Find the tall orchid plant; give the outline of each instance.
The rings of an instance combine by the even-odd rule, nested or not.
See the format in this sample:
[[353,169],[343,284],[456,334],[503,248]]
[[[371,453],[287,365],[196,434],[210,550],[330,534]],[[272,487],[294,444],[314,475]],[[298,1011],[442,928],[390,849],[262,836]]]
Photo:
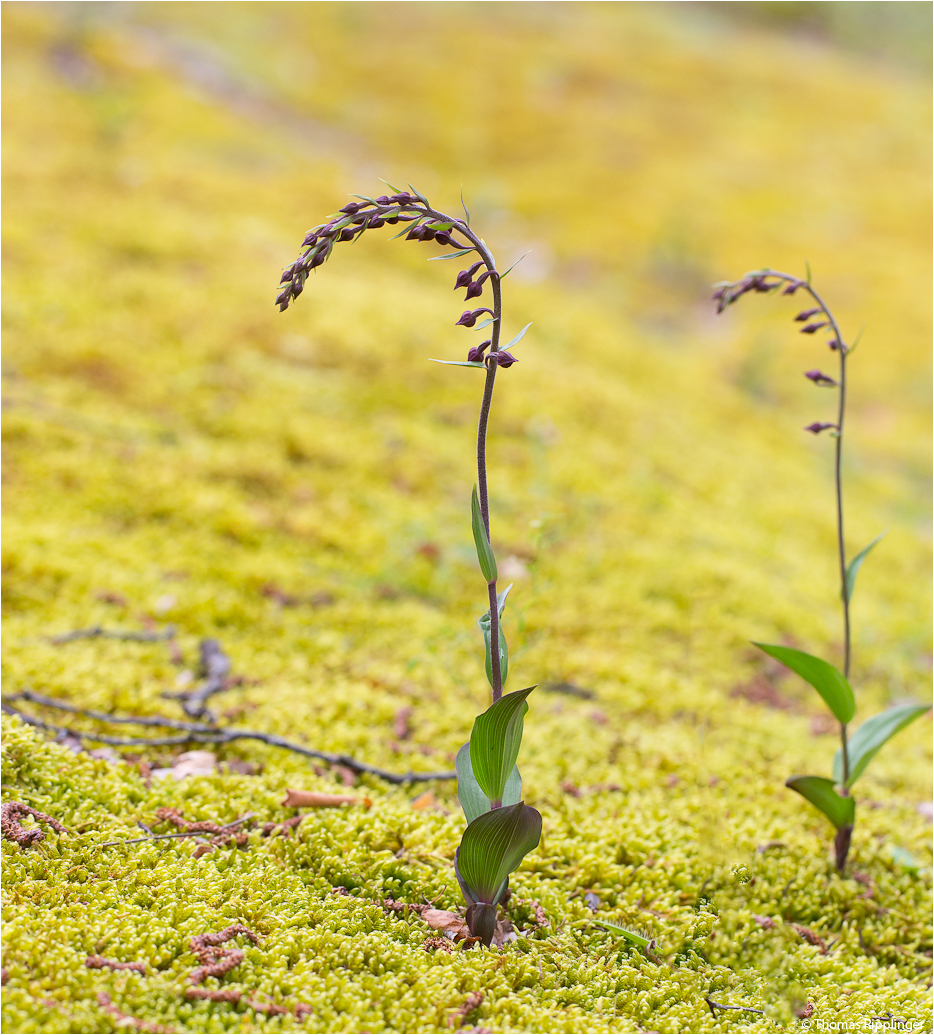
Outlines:
[[402,223],[397,237],[439,245],[453,250],[433,257],[433,261],[470,257],[474,259],[455,279],[455,290],[465,289],[465,302],[481,297],[489,285],[492,306],[465,310],[455,325],[478,330],[489,328],[489,339],[469,349],[466,361],[435,361],[485,371],[477,434],[477,480],[471,499],[471,527],[482,575],[487,587],[488,610],[479,620],[485,647],[485,668],[491,688],[492,705],[475,719],[470,739],[458,752],[456,762],[459,800],[468,823],[455,856],[455,872],[467,905],[466,919],[472,935],[489,947],[496,931],[497,909],[507,892],[510,875],[539,843],[543,817],[521,800],[521,778],[516,766],[531,687],[503,695],[508,669],[508,653],[501,622],[510,587],[497,592],[497,565],[491,542],[486,453],[487,432],[497,372],[518,362],[509,349],[516,345],[528,329],[528,324],[505,346],[501,345],[502,311],[502,280],[510,270],[500,273],[488,245],[470,228],[470,215],[465,205],[463,220],[433,209],[427,198],[413,188],[404,192],[391,187],[394,193],[373,198],[360,195],[304,236],[300,257],[283,271],[276,303],[283,312],[301,294],[310,273],[329,259],[336,243],[355,241],[367,231]]
[[884,532],[848,560],[844,534],[844,500],[842,478],[842,461],[847,395],[847,361],[859,342],[847,345],[833,312],[811,284],[810,270],[804,279],[768,268],[746,274],[741,280],[716,285],[714,296],[718,314],[747,293],[805,294],[811,302],[793,318],[802,325],[800,333],[813,335],[819,332],[830,335],[827,345],[838,358],[838,373],[836,378],[814,368],[803,375],[815,386],[837,391],[835,420],[811,422],[804,430],[817,435],[827,431],[834,441],[834,475],[836,514],[836,551],[839,575],[843,631],[843,672],[829,662],[788,646],[756,643],[762,650],[799,675],[818,692],[839,724],[840,745],[832,762],[833,779],[820,776],[791,776],[785,784],[823,812],[836,829],[834,844],[836,869],[844,873],[855,823],[855,804],[851,789],[875,755],[891,737],[930,709],[932,705],[898,704],[866,720],[851,734],[848,729],[856,714],[856,699],[849,681],[851,665],[851,605],[858,571]]

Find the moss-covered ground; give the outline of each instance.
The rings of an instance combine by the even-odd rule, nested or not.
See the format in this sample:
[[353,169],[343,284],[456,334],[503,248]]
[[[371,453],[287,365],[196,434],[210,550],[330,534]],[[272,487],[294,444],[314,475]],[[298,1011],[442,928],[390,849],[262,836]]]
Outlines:
[[[427,924],[376,904],[381,899],[459,907],[451,860],[463,825],[451,782],[432,785],[436,808],[413,810],[417,788],[357,780],[372,805],[310,810],[293,837],[261,837],[260,825],[296,814],[280,805],[286,787],[346,792],[338,772],[254,741],[221,748],[214,775],[147,781],[139,762],[168,767],[179,748],[124,749],[128,762],[94,758],[4,717],[3,795],[54,816],[70,830],[27,849],[5,840],[4,1031],[430,1031],[667,1032],[870,1030],[884,1018],[930,1032],[931,898],[930,720],[921,720],[881,753],[857,787],[857,825],[847,878],[833,873],[826,820],[782,785],[790,773],[828,774],[836,740],[810,690],[756,659],[749,640],[786,640],[839,660],[829,443],[799,431],[829,406],[800,373],[828,362],[824,342],[793,334],[794,299],[752,298],[717,321],[706,302],[709,282],[769,263],[802,271],[805,258],[851,334],[868,325],[853,364],[852,424],[846,461],[850,550],[889,530],[861,574],[854,609],[858,714],[929,694],[927,501],[928,167],[926,82],[828,47],[734,31],[692,5],[167,4],[5,4],[5,694],[31,689],[101,711],[182,717],[171,692],[205,636],[218,638],[244,682],[211,702],[230,722],[397,770],[447,770],[487,695],[477,618],[485,606],[467,523],[479,377],[427,358],[459,358],[476,339],[452,324],[463,307],[450,290],[452,264],[425,263],[429,246],[369,239],[331,261],[284,316],[271,306],[277,278],[309,226],[382,176],[415,183],[441,206],[456,206],[462,182],[474,222],[501,258],[533,252],[506,282],[507,332],[535,321],[498,383],[490,439],[494,547],[509,578],[510,685],[571,684],[594,696],[534,692],[520,761],[527,800],[544,814],[543,842],[515,875],[510,916],[523,935],[501,950],[425,948]],[[261,938],[236,968],[206,984],[294,1010],[279,1016],[247,1004],[186,999],[192,937],[242,922]],[[101,842],[140,837],[162,806],[221,823],[255,813],[246,845],[198,855],[191,839],[100,848]],[[161,643],[48,639],[75,628],[162,629],[175,625],[182,666]],[[594,916],[646,930],[657,942],[649,959],[593,923]],[[86,968],[92,954],[147,964],[145,974]],[[764,1013],[710,1010],[704,998]],[[53,723],[68,717],[23,705]]]

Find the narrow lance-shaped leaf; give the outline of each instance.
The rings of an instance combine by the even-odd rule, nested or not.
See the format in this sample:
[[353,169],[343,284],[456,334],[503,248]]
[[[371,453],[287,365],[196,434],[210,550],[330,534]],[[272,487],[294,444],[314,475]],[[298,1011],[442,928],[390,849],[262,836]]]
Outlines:
[[525,335],[531,325],[531,321],[517,333],[505,346],[500,346],[504,350],[508,350],[517,344]]
[[863,563],[870,552],[885,536],[888,532],[883,532],[874,539],[858,553],[853,558],[847,567],[846,572],[847,599],[852,601],[855,585],[856,577]]
[[437,256],[433,256],[428,259],[428,261],[441,261],[458,258],[475,250],[473,247],[468,247],[449,253]]
[[[920,705],[907,704],[895,706],[866,720],[847,740],[849,772],[846,786],[852,786],[863,772],[871,760],[889,739],[932,708],[932,704]],[[838,749],[834,757],[833,768],[834,779],[838,783],[843,782],[843,766],[842,749]]]
[[475,719],[470,740],[470,755],[473,772],[480,786],[494,806],[502,801],[507,781],[516,763],[523,733],[524,716],[528,709],[526,699],[535,686],[504,695],[489,708]]
[[841,672],[832,665],[805,652],[784,646],[755,643],[755,645],[798,674],[817,690],[839,722],[847,725],[854,717],[856,708],[854,694],[848,682]]
[[622,936],[633,945],[641,949],[647,949],[651,947],[655,940],[648,937],[638,932],[607,921],[594,918],[593,922],[600,925],[614,933]]
[[843,797],[836,792],[834,782],[830,779],[813,776],[795,776],[786,780],[786,786],[794,790],[825,814],[837,829],[853,825],[855,818],[855,804],[852,797]]
[[524,857],[539,844],[542,827],[542,816],[534,809],[521,802],[514,805],[490,811],[478,817],[468,825],[457,853],[458,874],[467,886],[476,902],[494,903],[506,879],[521,863]]
[[488,584],[496,581],[497,575],[497,568],[494,554],[486,533],[476,485],[473,487],[471,506],[472,510],[472,529],[478,556],[481,571]]
[[430,359],[430,361],[445,365],[454,365],[479,369],[485,369],[485,364],[481,362],[467,361],[445,361],[434,359]]
[[[470,757],[470,746],[469,741],[459,749],[456,758],[457,784],[457,795],[468,823],[492,808],[490,800],[483,791],[473,773]],[[518,767],[514,765],[504,789],[502,801],[503,806],[514,805],[522,799],[522,782]]]
[[[487,677],[492,688],[493,683],[492,664],[492,643],[490,614],[489,610],[477,621],[483,635],[485,650],[485,665]],[[508,649],[502,627],[500,625],[498,637],[500,661],[500,682],[501,686],[505,684],[508,672]],[[499,619],[502,619],[506,598],[512,587],[512,583],[507,588],[497,595]]]

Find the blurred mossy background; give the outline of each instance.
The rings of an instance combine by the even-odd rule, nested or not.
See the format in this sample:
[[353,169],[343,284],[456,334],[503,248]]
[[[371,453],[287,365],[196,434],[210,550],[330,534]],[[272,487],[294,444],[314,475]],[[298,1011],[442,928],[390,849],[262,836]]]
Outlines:
[[[8,1031],[108,1031],[116,1022],[94,1004],[102,987],[129,1013],[186,1031],[285,1030],[299,1022],[181,998],[191,936],[243,918],[264,935],[249,985],[317,1004],[308,1030],[436,1030],[472,989],[486,996],[468,1023],[519,1031],[794,1030],[796,1007],[859,1026],[887,1012],[931,1027],[922,988],[930,979],[930,827],[916,806],[930,799],[930,722],[922,719],[879,756],[859,785],[853,866],[870,884],[831,876],[826,821],[781,785],[792,772],[828,773],[836,740],[807,688],[763,665],[747,642],[784,639],[836,661],[841,639],[835,568],[830,442],[800,430],[833,406],[801,373],[832,362],[822,338],[795,334],[796,299],[751,297],[717,319],[708,285],[766,264],[803,274],[806,262],[851,339],[866,325],[854,359],[845,470],[850,552],[889,530],[861,573],[854,608],[854,680],[862,718],[892,702],[929,698],[930,5],[926,3],[70,3],[4,3],[5,692],[27,686],[89,707],[166,714],[178,671],[163,648],[87,640],[55,648],[44,637],[76,627],[174,624],[190,666],[200,636],[217,636],[248,685],[219,700],[233,721],[396,769],[447,769],[487,696],[477,619],[485,606],[468,526],[479,377],[427,361],[461,358],[477,339],[453,323],[465,306],[450,290],[456,264],[425,263],[434,247],[368,237],[336,253],[285,315],[272,307],[279,270],[294,258],[305,231],[358,192],[411,182],[449,212],[464,194],[473,221],[503,265],[529,253],[505,282],[506,333],[535,321],[497,385],[490,439],[493,542],[512,590],[506,615],[511,685],[572,683],[595,698],[534,694],[520,761],[528,800],[545,814],[545,842],[515,877],[518,896],[544,902],[553,926],[507,953],[494,978],[480,953],[426,955],[406,922],[325,894],[340,883],[359,896],[459,902],[449,864],[460,830],[450,784],[435,791],[452,815],[412,813],[406,792],[368,783],[373,810],[305,819],[295,851],[256,841],[232,860],[192,859],[188,843],[146,852],[164,895],[141,898],[133,850],[102,856],[94,841],[132,836],[160,805],[178,804],[189,818],[278,817],[283,786],[334,787],[298,757],[247,744],[221,757],[264,762],[263,773],[153,783],[13,729],[4,790],[83,832],[28,852],[8,843]],[[589,890],[610,916],[650,929],[682,963],[676,980],[585,923]],[[84,955],[163,959],[152,978],[85,972]],[[702,995],[711,991],[769,1014],[712,1019]],[[114,894],[95,909],[63,905],[89,875]],[[838,947],[826,957],[780,922],[807,924]],[[411,736],[399,738],[392,721],[406,707]],[[347,962],[362,937],[365,963]],[[777,934],[751,918],[775,915]]]

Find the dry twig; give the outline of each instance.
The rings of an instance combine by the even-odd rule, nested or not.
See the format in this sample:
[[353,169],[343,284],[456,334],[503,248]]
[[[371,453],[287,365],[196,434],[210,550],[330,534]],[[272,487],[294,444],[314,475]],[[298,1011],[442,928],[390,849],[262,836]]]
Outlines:
[[[334,766],[343,766],[355,772],[369,774],[392,784],[399,784],[456,779],[456,772],[412,773],[399,774],[390,772],[357,760],[349,756],[312,749],[296,744],[274,734],[251,730],[235,729],[152,716],[115,716],[77,707],[68,703],[25,689],[19,694],[4,701],[0,707],[5,713],[19,718],[27,724],[59,734],[117,746],[167,746],[193,742],[209,744],[226,744],[245,739],[254,740],[326,762]],[[178,736],[144,738],[121,737],[72,729],[47,722],[30,715],[13,706],[10,701],[23,699],[43,706],[110,723],[139,725],[186,731]]]

